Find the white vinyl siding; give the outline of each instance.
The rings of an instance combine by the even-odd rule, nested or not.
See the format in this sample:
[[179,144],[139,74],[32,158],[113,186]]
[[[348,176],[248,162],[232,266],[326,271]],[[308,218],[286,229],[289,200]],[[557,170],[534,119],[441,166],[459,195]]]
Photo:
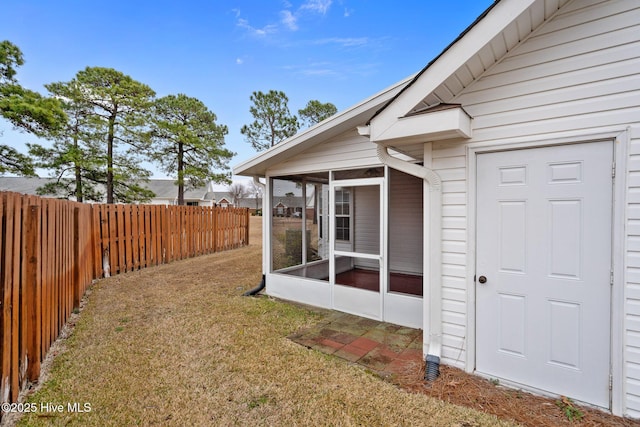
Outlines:
[[372,143],[365,137],[358,135],[355,129],[340,135],[314,147],[269,170],[270,175],[292,174],[341,169],[351,169],[381,165],[376,152],[376,145]]
[[467,232],[466,203],[467,199],[466,180],[466,161],[465,144],[435,143],[432,148],[432,168],[438,173],[442,180],[442,207],[443,215],[442,222],[443,248],[442,259],[443,339],[442,356],[448,364],[463,368],[466,357],[465,338],[467,316],[466,303],[466,276]]

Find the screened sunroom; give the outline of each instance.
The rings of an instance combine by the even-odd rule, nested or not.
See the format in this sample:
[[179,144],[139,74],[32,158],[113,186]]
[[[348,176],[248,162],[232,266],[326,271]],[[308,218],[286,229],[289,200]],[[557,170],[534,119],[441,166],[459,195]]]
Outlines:
[[420,328],[422,324],[423,270],[423,180],[385,166],[268,177],[267,188],[269,208],[267,212],[268,236],[268,294],[398,324]]

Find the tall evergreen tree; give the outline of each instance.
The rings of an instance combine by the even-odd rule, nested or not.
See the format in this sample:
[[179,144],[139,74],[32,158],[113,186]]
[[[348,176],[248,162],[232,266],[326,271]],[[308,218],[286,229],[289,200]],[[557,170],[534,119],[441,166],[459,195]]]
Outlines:
[[39,194],[52,194],[66,198],[73,196],[78,201],[100,201],[104,199],[104,194],[97,185],[106,181],[105,166],[105,157],[98,149],[98,144],[91,140],[97,139],[91,120],[93,109],[85,97],[85,93],[75,79],[69,82],[52,83],[45,86],[53,96],[60,100],[67,115],[67,122],[63,128],[48,137],[55,142],[50,149],[37,144],[28,144],[30,154],[38,160],[37,167],[51,170],[55,181],[46,184],[38,189]]
[[[59,129],[63,124],[66,118],[59,101],[53,98],[44,97],[38,93],[23,87],[16,81],[17,68],[25,63],[20,48],[6,40],[0,42],[0,115],[9,121],[14,127],[34,134],[38,136],[44,136],[50,132]],[[6,172],[27,175],[35,175],[34,167],[29,157],[18,152],[15,148],[5,145],[0,145],[0,175]]]
[[241,128],[241,132],[245,137],[246,141],[250,143],[255,150],[260,151],[270,148],[289,137],[294,135],[299,130],[299,124],[296,116],[291,114],[287,105],[289,99],[284,92],[280,91],[270,90],[267,94],[260,91],[255,92],[251,95],[250,99],[253,104],[250,108],[250,112],[255,120],[249,125],[245,125]]
[[310,100],[303,109],[298,110],[298,113],[303,123],[308,127],[310,127],[337,113],[337,107],[331,103],[322,103],[317,100]]
[[228,127],[216,124],[216,115],[211,111],[199,100],[182,94],[166,96],[155,101],[153,111],[153,156],[164,172],[177,177],[176,181],[178,188],[178,205],[184,205],[184,193],[186,188],[202,186],[210,181],[221,182],[229,182],[228,169],[228,162],[233,157],[234,153],[224,148],[224,137],[228,132]]
[[104,182],[106,189],[107,203],[122,202],[145,201],[152,197],[153,193],[142,185],[148,179],[151,173],[140,165],[149,149],[147,121],[155,93],[150,87],[133,79],[119,71],[110,68],[96,67],[88,67],[76,74],[76,80],[86,102],[92,107],[91,124],[94,133],[104,138],[91,138],[92,150],[102,150],[106,167]]

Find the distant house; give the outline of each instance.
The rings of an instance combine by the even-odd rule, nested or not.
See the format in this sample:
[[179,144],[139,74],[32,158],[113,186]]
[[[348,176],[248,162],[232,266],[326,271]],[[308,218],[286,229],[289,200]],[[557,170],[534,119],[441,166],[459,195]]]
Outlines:
[[222,207],[234,207],[233,197],[231,193],[226,192],[215,191],[213,194],[213,199],[215,206]]
[[216,191],[214,194],[214,202],[215,206],[223,207],[227,207],[248,208],[251,212],[255,214],[257,210],[262,208],[262,197],[255,198],[257,197],[241,197],[234,201],[233,193],[227,192],[220,192]]
[[[155,193],[155,197],[150,200],[149,204],[177,205],[178,197],[178,189],[173,179],[153,179],[148,181],[146,187]],[[184,194],[185,205],[190,206],[213,206],[215,201],[212,182],[208,185],[203,187],[191,188],[186,187]]]
[[239,199],[237,207],[242,208],[248,208],[252,214],[256,214],[260,210],[262,209],[262,197],[255,198],[257,197],[244,197]]
[[302,212],[304,205],[304,199],[300,196],[292,196],[290,195],[281,197],[274,201],[273,214],[274,216],[287,217],[301,217]]

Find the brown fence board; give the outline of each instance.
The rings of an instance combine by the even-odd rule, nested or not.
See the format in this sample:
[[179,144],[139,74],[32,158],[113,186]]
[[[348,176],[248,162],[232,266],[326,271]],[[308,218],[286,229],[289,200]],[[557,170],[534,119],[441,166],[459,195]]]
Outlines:
[[[2,307],[1,328],[2,332],[1,367],[0,394],[3,404],[11,399],[10,393],[11,389],[12,343],[12,290],[13,252],[12,248],[14,239],[12,226],[5,226],[0,230],[2,241],[0,241],[0,255],[2,258],[0,261],[0,277],[2,280]],[[13,197],[8,194],[3,194],[1,198],[0,213],[0,224],[5,224],[9,225],[13,223]]]
[[104,205],[103,210],[108,226],[106,237],[107,237],[108,245],[109,249],[108,254],[111,276],[118,273],[117,265],[118,255],[118,249],[116,237],[117,235],[117,226],[114,213],[114,206]]
[[101,263],[96,261],[101,260],[101,256],[102,252],[100,245],[100,227],[101,229],[100,213],[99,209],[93,209],[89,208],[88,210],[91,215],[90,223],[95,225],[95,227],[91,227],[90,232],[91,233],[90,240],[92,254],[92,258],[97,262],[93,262],[91,268],[90,273],[92,277],[101,277]]
[[139,243],[138,220],[138,210],[139,210],[137,205],[131,205],[131,244],[132,254],[131,252],[132,260],[132,270],[136,270],[140,268],[139,251]]
[[41,218],[40,206],[29,203],[26,207],[23,225],[24,233],[26,262],[25,275],[23,279],[22,289],[24,290],[24,303],[26,323],[23,338],[25,345],[26,380],[33,381],[38,378],[40,371],[41,349],[41,336],[40,332],[42,311],[41,296],[40,252],[41,248],[40,222]]
[[51,280],[52,276],[49,270],[51,263],[51,256],[53,251],[52,242],[52,237],[49,222],[49,211],[51,204],[49,200],[42,200],[41,211],[42,218],[41,227],[41,243],[42,247],[41,270],[42,304],[42,328],[41,332],[42,350],[45,354],[49,349],[51,333],[51,296],[52,292],[51,285]]
[[154,265],[158,265],[162,264],[162,251],[161,236],[162,232],[161,211],[165,208],[161,205],[157,205],[153,206],[154,210],[153,221],[154,227],[155,225],[153,236],[154,242],[155,254]]
[[19,340],[20,324],[20,295],[21,255],[22,205],[22,198],[15,198],[13,208],[13,231],[14,241],[11,249],[13,253],[12,258],[14,271],[12,287],[12,330],[12,374],[11,399],[16,400],[20,389],[20,372],[19,368],[20,362],[20,344]]
[[133,262],[131,244],[131,207],[127,205],[118,205],[118,208],[120,208],[122,223],[122,232],[121,236],[123,251],[123,272],[133,271]]

